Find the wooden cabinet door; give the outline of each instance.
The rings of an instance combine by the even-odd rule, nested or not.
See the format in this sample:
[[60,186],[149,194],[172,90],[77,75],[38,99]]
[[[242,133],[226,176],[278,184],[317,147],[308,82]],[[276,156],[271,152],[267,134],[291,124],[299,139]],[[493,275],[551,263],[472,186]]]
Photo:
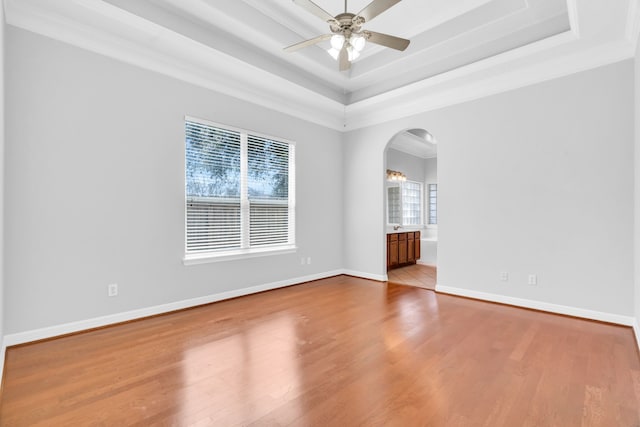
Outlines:
[[398,236],[398,260],[399,264],[403,264],[407,263],[407,233],[400,233]]
[[398,266],[399,263],[398,258],[398,233],[387,234],[387,267],[392,268]]
[[414,232],[407,233],[407,247],[408,251],[407,256],[407,261],[411,263],[415,262],[416,259],[415,254],[415,247],[414,234]]
[[397,266],[399,262],[398,253],[398,241],[396,240],[394,241],[389,241],[387,250],[388,252],[388,265],[389,267],[393,267]]
[[415,243],[415,256],[416,262],[421,256],[421,242],[419,236],[419,232],[416,232]]

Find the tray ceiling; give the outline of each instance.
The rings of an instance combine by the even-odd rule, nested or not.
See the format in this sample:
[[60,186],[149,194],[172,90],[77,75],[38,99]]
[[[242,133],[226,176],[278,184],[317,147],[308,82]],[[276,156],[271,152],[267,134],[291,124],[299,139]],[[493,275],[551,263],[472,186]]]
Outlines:
[[[283,47],[329,32],[328,25],[290,0],[4,0],[7,23],[148,69],[328,127],[343,131],[386,121],[520,87],[633,57],[640,28],[640,0],[593,1],[587,0],[403,0],[365,25],[366,29],[411,39],[411,43],[405,52],[399,52],[369,43],[348,72],[339,72],[337,63],[327,53],[328,41],[293,53],[284,52]],[[318,5],[332,14],[344,12],[343,0],[314,0]],[[355,14],[368,4],[370,0],[350,0],[348,9]]]
[[[336,61],[327,54],[329,41],[292,53],[283,52],[283,47],[329,32],[328,25],[291,1],[237,0],[105,0],[113,5],[240,59],[254,66],[285,76],[300,85],[345,104],[362,100],[442,73],[570,30],[566,0],[539,0],[531,2],[526,0],[403,0],[364,26],[368,29],[411,39],[411,44],[405,52],[399,52],[369,43],[349,72],[338,72]],[[318,5],[333,15],[344,12],[343,0],[316,0]],[[370,0],[350,0],[348,9],[356,13],[368,4]]]

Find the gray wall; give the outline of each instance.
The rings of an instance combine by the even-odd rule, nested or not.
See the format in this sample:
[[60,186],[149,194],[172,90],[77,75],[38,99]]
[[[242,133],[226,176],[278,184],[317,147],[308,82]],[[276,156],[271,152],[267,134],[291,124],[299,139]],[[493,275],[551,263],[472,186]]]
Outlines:
[[[625,315],[633,315],[633,178],[633,61],[627,61],[495,96],[351,132],[346,135],[143,70],[8,26],[6,33],[6,124],[4,212],[4,334],[9,334],[345,268],[370,275],[384,276],[384,150],[389,140],[399,131],[410,128],[427,128],[439,142],[439,284]],[[300,250],[295,254],[183,267],[182,260],[184,243],[183,116],[187,114],[297,141],[297,239]],[[115,282],[120,284],[120,297],[108,299],[105,286]],[[539,287],[524,286],[528,273],[539,274]],[[640,284],[636,284],[635,314],[640,314]],[[510,271],[510,282],[499,283],[499,271]],[[300,265],[299,256],[312,257],[313,265]]]
[[[635,107],[634,111],[635,123],[635,193],[635,205],[634,216],[635,220],[634,237],[635,243],[634,247],[635,271],[635,310],[636,324],[640,318],[640,40],[639,38],[635,56],[635,92]],[[640,329],[635,332],[640,334]],[[638,345],[640,345],[640,335],[639,339]]]
[[425,188],[427,192],[429,184],[437,184],[437,158],[430,158],[424,160],[424,164],[425,172],[424,176]]
[[4,306],[4,218],[4,194],[5,180],[4,182],[5,168],[4,154],[5,148],[5,107],[4,84],[5,74],[4,70],[5,66],[5,29],[4,6],[4,0],[0,1],[0,354],[0,378],[2,378],[2,373],[4,362],[3,340],[4,338],[4,317],[5,313]]
[[[351,132],[345,138],[345,240],[346,268],[380,275],[384,273],[383,156],[385,145],[399,131],[410,128],[426,128],[438,141],[439,225],[438,284],[622,315],[633,315],[633,172],[633,76],[633,60],[622,62],[475,101]],[[535,287],[525,285],[529,273],[538,274],[540,284]],[[509,271],[510,282],[499,282],[499,271]]]
[[[342,160],[341,135],[337,132],[131,66],[9,26],[7,30],[7,120],[6,169],[6,334],[15,333],[203,296],[342,269]],[[297,181],[297,235],[298,253],[184,267],[184,114],[296,141]],[[107,284],[119,283],[120,296],[107,298]],[[312,265],[301,265],[300,256],[312,257]]]
[[412,181],[423,182],[425,173],[425,162],[422,158],[405,153],[401,151],[389,148],[386,155],[386,167],[389,169],[402,172],[406,175],[408,180]]

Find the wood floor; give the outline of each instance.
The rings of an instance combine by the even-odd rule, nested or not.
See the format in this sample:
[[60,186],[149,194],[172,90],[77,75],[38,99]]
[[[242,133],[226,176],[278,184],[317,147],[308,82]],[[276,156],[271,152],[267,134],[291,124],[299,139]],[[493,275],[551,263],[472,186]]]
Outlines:
[[397,284],[401,284],[420,287],[433,290],[435,289],[437,272],[436,267],[419,264],[414,264],[394,269],[387,271],[388,281]]
[[4,387],[0,409],[0,426],[162,425],[229,426],[240,425],[273,426],[634,426],[640,425],[640,363],[632,329],[444,295],[418,288],[341,276],[218,303],[81,334],[9,349],[6,358]]

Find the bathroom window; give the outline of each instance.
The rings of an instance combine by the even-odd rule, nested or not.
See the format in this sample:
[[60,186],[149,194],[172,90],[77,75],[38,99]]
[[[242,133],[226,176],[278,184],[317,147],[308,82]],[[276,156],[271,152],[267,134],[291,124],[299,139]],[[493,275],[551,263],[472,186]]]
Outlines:
[[421,226],[423,223],[422,203],[423,193],[423,184],[419,182],[409,181],[404,181],[387,188],[387,204],[388,224],[407,226]]
[[429,190],[428,208],[429,212],[429,216],[428,225],[437,225],[437,184],[429,184],[428,188]]

